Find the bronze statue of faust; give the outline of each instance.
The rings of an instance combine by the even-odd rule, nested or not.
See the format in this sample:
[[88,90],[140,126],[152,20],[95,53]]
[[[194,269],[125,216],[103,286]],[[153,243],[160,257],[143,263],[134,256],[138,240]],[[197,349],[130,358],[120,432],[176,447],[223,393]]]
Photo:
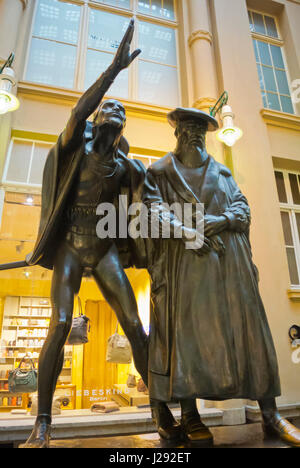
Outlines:
[[[202,204],[204,208],[204,242],[200,248],[187,249],[185,241],[189,238],[186,226],[173,212],[168,213],[173,233],[181,226],[183,238],[151,239],[148,254],[147,264],[151,279],[151,319],[149,349],[149,390],[153,408],[153,416],[161,438],[171,440],[182,436],[195,446],[210,446],[214,443],[212,434],[202,422],[196,404],[196,398],[211,400],[243,399],[258,400],[261,409],[266,433],[276,436],[294,447],[300,447],[300,431],[279,415],[275,400],[281,393],[276,354],[267,318],[259,291],[257,269],[253,262],[249,234],[251,218],[247,199],[241,192],[229,169],[215,160],[206,150],[206,132],[218,129],[218,121],[211,115],[196,109],[179,108],[168,114],[169,123],[174,127],[177,140],[177,148],[148,168],[143,188],[143,202],[148,206],[150,217],[153,206],[157,217],[157,206],[188,203],[193,205]],[[174,422],[162,411],[158,412],[156,402],[180,401],[182,412],[181,427],[176,430]],[[160,218],[161,227],[166,216],[162,207]]]
[[[135,366],[147,384],[148,337],[139,318],[135,296],[123,268],[133,266],[144,267],[145,258],[143,244],[139,245],[139,240],[100,238],[96,235],[97,208],[100,203],[114,203],[121,193],[128,194],[130,204],[140,199],[146,169],[141,162],[128,159],[129,145],[123,135],[126,122],[125,109],[121,102],[112,99],[101,101],[120,72],[128,67],[140,53],[139,49],[130,54],[130,47],[134,32],[134,23],[132,19],[111,65],[81,97],[72,112],[66,127],[49,153],[44,170],[42,190],[42,206],[39,232],[34,250],[27,258],[28,265],[39,265],[53,270],[51,297],[52,313],[49,332],[39,358],[38,387],[38,414],[33,432],[22,448],[48,448],[50,441],[52,400],[58,377],[62,369],[64,357],[63,349],[71,328],[74,299],[80,288],[82,277],[87,272],[93,276],[104,297],[116,313],[118,320],[131,344]],[[92,123],[87,120],[98,109]],[[157,407],[165,407],[159,402]]]

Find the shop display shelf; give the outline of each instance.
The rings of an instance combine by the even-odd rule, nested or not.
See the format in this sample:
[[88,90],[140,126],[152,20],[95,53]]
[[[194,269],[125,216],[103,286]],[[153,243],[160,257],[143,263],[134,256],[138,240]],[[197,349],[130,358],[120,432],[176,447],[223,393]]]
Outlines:
[[51,318],[51,315],[33,315],[17,314],[19,315],[14,315],[6,316],[6,318],[23,318],[44,319]]

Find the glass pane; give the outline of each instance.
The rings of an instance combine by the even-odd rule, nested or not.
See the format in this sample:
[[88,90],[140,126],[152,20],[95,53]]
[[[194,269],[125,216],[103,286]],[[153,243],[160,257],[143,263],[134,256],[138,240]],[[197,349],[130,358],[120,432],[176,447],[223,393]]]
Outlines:
[[268,108],[268,103],[267,94],[263,91],[262,93],[263,105],[265,108]]
[[89,27],[88,46],[90,48],[106,51],[110,51],[115,53],[124,35],[129,24],[129,18],[98,10],[92,9],[90,11]]
[[281,203],[287,203],[287,196],[285,186],[284,177],[282,172],[275,171],[275,176],[278,194],[280,204]]
[[152,15],[158,17],[162,17],[171,20],[175,20],[174,5],[174,0],[139,0],[138,5],[138,10],[142,13],[148,15]]
[[290,94],[290,92],[288,83],[286,73],[285,71],[275,69],[275,73],[276,75],[279,92],[281,94],[291,95]]
[[284,96],[280,96],[280,99],[282,107],[282,111],[286,113],[294,114],[294,110],[291,98],[289,97]]
[[178,80],[177,69],[167,66],[144,62],[140,59],[139,64],[139,91],[138,100],[144,101],[155,104],[165,106],[175,107],[179,105],[178,84]]
[[287,251],[288,263],[290,276],[291,284],[296,285],[300,284],[299,283],[299,278],[296,260],[294,248],[287,248],[286,251]]
[[78,40],[78,34],[80,22],[80,6],[68,3],[61,2],[57,0],[39,0],[33,33],[34,36],[65,42],[73,44],[77,44]]
[[252,15],[250,11],[248,11],[249,21],[250,26],[250,30],[253,32],[255,31],[254,24],[252,19]]
[[283,228],[285,241],[285,245],[288,246],[294,246],[290,221],[290,217],[288,212],[281,211],[281,216]]
[[[114,55],[103,52],[100,52],[92,50],[87,50],[86,65],[85,89],[88,89],[107,68],[108,68],[112,61]],[[113,84],[110,88],[108,92],[109,95],[121,98],[128,98],[128,84],[129,80],[128,69],[121,72]]]
[[274,72],[272,68],[266,67],[263,66],[262,68],[265,84],[266,90],[269,91],[277,92],[277,89],[275,79]]
[[29,179],[29,183],[32,184],[42,184],[43,171],[47,156],[51,147],[49,144],[44,144],[36,143],[35,146],[32,165]]
[[32,142],[20,141],[14,141],[6,179],[6,181],[11,182],[27,183],[27,180],[30,162],[32,149]]
[[106,4],[114,6],[121,8],[131,9],[130,8],[130,0],[94,0],[95,2],[100,3]]
[[257,66],[259,81],[261,90],[265,91],[265,87],[264,83],[262,71],[261,69],[261,65],[259,64],[257,64]]
[[281,111],[278,95],[276,94],[267,93],[267,100],[268,106],[270,109],[277,110]]
[[158,25],[145,22],[140,22],[139,27],[139,46],[142,51],[142,58],[161,63],[176,66],[177,62],[175,32],[173,29]]
[[281,48],[277,46],[271,45],[270,45],[274,66],[277,68],[285,69],[282,53]]
[[261,62],[262,64],[272,66],[271,56],[270,54],[269,45],[266,43],[261,41],[257,41],[258,45]]
[[265,21],[267,30],[267,34],[272,37],[278,37],[278,35],[276,25],[274,18],[267,16],[265,16]]
[[300,197],[298,181],[297,176],[294,174],[290,174],[289,172],[289,177],[291,188],[293,199],[294,204],[296,204],[300,205]]
[[299,243],[300,241],[300,213],[295,213],[297,225],[298,233]]
[[264,26],[263,16],[260,14],[252,12],[253,16],[254,23],[255,27],[255,32],[262,34],[266,34],[265,25]]
[[73,88],[74,84],[74,76],[75,70],[77,49],[75,46],[60,44],[40,39],[33,38],[32,41],[26,77],[26,80],[33,82],[67,88]]
[[260,63],[260,60],[258,52],[258,48],[257,41],[255,40],[253,40],[254,50],[257,64],[258,63]]

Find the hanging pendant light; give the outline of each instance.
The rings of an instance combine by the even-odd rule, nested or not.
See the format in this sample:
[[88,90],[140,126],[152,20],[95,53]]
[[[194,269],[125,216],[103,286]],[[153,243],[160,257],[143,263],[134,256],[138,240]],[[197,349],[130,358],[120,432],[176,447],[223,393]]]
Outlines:
[[229,98],[228,93],[229,92],[225,91],[218,100],[214,107],[210,108],[210,116],[211,114],[214,118],[219,111],[220,115],[223,122],[223,126],[221,130],[218,131],[216,136],[218,140],[230,147],[231,147],[235,144],[237,140],[241,138],[243,134],[242,130],[234,125],[234,115],[231,107],[227,104]]
[[18,109],[20,105],[18,98],[12,93],[12,89],[16,83],[15,75],[13,69],[9,67],[5,67],[0,75],[0,115],[8,112],[12,112]]
[[222,129],[218,131],[217,135],[217,139],[225,144],[230,147],[231,147],[241,138],[243,134],[242,130],[234,125],[234,115],[230,106],[225,104],[222,109],[221,116],[222,122],[223,120],[223,125]]

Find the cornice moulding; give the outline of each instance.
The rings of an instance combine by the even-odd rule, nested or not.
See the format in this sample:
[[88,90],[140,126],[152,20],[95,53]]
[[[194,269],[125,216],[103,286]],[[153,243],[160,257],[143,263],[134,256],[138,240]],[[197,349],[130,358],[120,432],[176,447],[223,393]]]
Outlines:
[[275,111],[268,109],[262,109],[261,114],[265,122],[269,125],[286,128],[294,130],[300,131],[300,116],[292,114],[284,113],[279,111]]
[[[69,105],[75,105],[83,93],[78,91],[56,88],[43,85],[39,85],[28,82],[18,82],[18,95],[21,97],[29,98],[33,100],[49,103],[49,102],[53,103]],[[167,114],[174,108],[156,106],[139,102],[127,101],[123,99],[120,99],[127,111],[127,116],[132,116],[167,122]],[[104,98],[114,97],[108,95]]]
[[300,302],[300,289],[289,289],[287,292],[289,299],[293,302]]

